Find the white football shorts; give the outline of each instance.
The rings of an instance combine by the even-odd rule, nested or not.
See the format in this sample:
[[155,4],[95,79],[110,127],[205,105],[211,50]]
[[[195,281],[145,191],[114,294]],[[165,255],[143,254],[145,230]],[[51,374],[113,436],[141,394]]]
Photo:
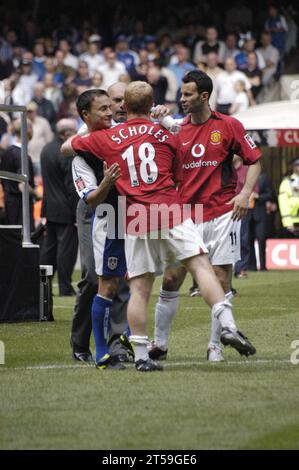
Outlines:
[[174,263],[176,260],[180,261],[200,254],[207,253],[207,249],[194,224],[191,219],[187,219],[181,224],[174,227],[167,232],[163,230],[161,232],[149,233],[144,236],[136,236],[127,234],[125,240],[125,250],[127,265],[128,277],[131,278],[147,273],[152,273],[156,275],[161,275],[167,265]]

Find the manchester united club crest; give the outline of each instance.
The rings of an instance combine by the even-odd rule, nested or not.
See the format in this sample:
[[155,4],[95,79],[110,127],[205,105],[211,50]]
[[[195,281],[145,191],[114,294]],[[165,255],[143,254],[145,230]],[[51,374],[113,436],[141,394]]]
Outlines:
[[222,143],[221,142],[221,132],[218,130],[216,130],[211,132],[211,143],[215,145]]
[[108,268],[111,270],[115,270],[117,268],[118,262],[118,258],[116,257],[108,257]]

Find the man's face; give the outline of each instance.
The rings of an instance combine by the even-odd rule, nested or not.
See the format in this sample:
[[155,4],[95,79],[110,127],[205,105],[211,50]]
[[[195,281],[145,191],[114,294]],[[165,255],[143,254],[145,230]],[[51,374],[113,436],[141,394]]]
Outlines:
[[180,100],[183,110],[185,114],[197,112],[201,110],[205,100],[203,100],[203,94],[208,92],[199,93],[195,82],[191,82],[189,83],[183,83],[181,89],[182,96]]
[[124,108],[124,98],[125,86],[122,85],[120,86],[115,85],[113,88],[109,89],[109,96],[111,100],[111,108],[114,121],[119,123],[124,122],[127,120],[127,113]]
[[93,100],[91,106],[90,111],[84,110],[83,112],[84,120],[87,125],[89,130],[94,131],[94,130],[107,129],[111,127],[112,113],[111,107],[111,103],[110,99],[106,96],[96,96]]

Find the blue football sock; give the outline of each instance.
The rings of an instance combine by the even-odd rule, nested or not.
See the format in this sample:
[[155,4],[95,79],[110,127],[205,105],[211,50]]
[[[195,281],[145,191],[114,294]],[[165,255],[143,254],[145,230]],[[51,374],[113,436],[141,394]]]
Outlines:
[[129,338],[131,335],[131,331],[129,326],[128,325],[125,331],[126,336]]
[[108,354],[108,346],[107,342],[109,318],[110,310],[112,304],[112,300],[107,299],[97,295],[94,298],[92,306],[92,326],[96,349],[96,363],[106,354]]

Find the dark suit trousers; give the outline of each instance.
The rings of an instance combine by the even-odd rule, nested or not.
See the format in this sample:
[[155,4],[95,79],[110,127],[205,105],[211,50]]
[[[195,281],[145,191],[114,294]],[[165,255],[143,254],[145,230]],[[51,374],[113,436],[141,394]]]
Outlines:
[[[95,267],[92,243],[91,230],[91,223],[93,211],[84,201],[80,200],[77,207],[77,220],[79,243],[81,266],[81,279],[78,284],[78,290],[75,304],[71,332],[71,341],[76,351],[81,352],[87,352],[89,348],[90,338],[92,329],[91,314],[92,303],[98,289],[98,278],[95,271]],[[127,328],[127,308],[129,288],[126,282],[121,280],[111,311],[110,320],[110,341],[109,343],[111,355],[120,354],[125,352],[119,342],[119,336]]]
[[47,226],[45,238],[41,248],[40,263],[46,265],[53,265],[54,273],[57,269],[59,289],[59,295],[68,295],[73,292],[71,276],[76,262],[78,246],[78,240],[77,229],[74,224],[63,224],[47,221]]

